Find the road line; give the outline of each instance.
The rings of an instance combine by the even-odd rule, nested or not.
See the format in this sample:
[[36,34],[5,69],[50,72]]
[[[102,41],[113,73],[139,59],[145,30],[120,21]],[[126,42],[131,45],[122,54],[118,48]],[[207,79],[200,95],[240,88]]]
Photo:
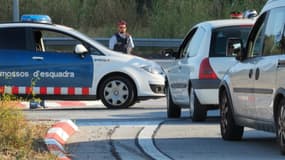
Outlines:
[[166,160],[173,160],[161,152],[159,150],[155,145],[153,141],[153,136],[155,133],[160,124],[165,120],[163,119],[159,120],[144,120],[132,121],[120,120],[94,121],[87,121],[77,120],[76,123],[79,126],[136,126],[136,127],[140,126],[144,128],[138,133],[137,140],[139,146],[143,151],[146,154],[151,158],[153,159]]
[[149,156],[153,159],[162,160],[171,160],[171,158],[170,158],[158,150],[157,148],[154,144],[153,139],[153,135],[154,135],[157,128],[162,121],[154,121],[153,124],[148,125],[144,127],[141,131],[138,136],[138,143],[143,151]]
[[[74,108],[88,107],[101,106],[103,105],[101,101],[63,101],[57,100],[59,101],[53,100],[46,100],[45,102],[45,106],[48,108],[53,109],[57,108],[61,108],[76,107]],[[19,107],[19,108],[28,109],[30,108],[30,106],[29,102],[24,101],[19,103],[15,105]]]

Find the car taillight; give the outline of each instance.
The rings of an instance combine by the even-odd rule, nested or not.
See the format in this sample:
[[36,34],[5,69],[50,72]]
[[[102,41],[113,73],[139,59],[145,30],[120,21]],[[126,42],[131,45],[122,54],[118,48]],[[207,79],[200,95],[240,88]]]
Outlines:
[[209,58],[204,58],[206,59],[203,59],[200,65],[199,75],[199,79],[217,79],[217,75],[216,74],[212,68],[209,62]]

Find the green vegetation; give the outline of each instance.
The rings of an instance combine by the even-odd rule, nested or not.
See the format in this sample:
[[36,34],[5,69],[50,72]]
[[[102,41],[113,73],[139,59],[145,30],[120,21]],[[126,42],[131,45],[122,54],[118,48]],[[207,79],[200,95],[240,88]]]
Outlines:
[[11,96],[4,95],[0,102],[0,159],[19,159],[23,160],[34,159],[48,160],[52,159],[56,159],[56,157],[48,152],[46,148],[44,143],[43,138],[51,124],[33,123],[26,121],[24,116],[22,112],[16,108],[17,101],[12,101]]
[[[116,30],[116,22],[120,19],[125,19],[128,23],[128,31],[136,38],[183,38],[191,26],[199,22],[207,20],[229,18],[230,12],[233,11],[243,11],[247,9],[256,9],[258,13],[267,0],[184,0],[103,0],[39,0],[19,0],[20,4],[20,14],[25,14],[29,13],[38,14],[46,14],[50,15],[55,23],[67,25],[75,28],[91,36],[100,37],[110,37]],[[0,22],[11,21],[12,18],[13,0],[0,0]]]

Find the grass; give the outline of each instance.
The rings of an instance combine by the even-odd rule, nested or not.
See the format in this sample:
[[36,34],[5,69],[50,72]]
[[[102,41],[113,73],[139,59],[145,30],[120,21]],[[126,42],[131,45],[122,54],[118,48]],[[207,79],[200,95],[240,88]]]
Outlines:
[[47,132],[48,128],[52,125],[47,123],[31,122],[27,121],[24,116],[21,110],[17,109],[15,103],[10,96],[4,95],[0,102],[0,159],[7,160],[31,160],[29,159],[38,160],[49,160],[56,159],[56,157],[48,152],[44,142],[43,138]]

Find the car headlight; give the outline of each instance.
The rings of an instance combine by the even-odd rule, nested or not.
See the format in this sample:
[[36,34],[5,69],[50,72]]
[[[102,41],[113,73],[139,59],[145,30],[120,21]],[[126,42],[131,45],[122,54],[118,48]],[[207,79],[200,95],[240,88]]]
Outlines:
[[163,71],[160,66],[156,66],[148,65],[146,66],[142,66],[141,68],[150,73],[155,74],[163,74]]

